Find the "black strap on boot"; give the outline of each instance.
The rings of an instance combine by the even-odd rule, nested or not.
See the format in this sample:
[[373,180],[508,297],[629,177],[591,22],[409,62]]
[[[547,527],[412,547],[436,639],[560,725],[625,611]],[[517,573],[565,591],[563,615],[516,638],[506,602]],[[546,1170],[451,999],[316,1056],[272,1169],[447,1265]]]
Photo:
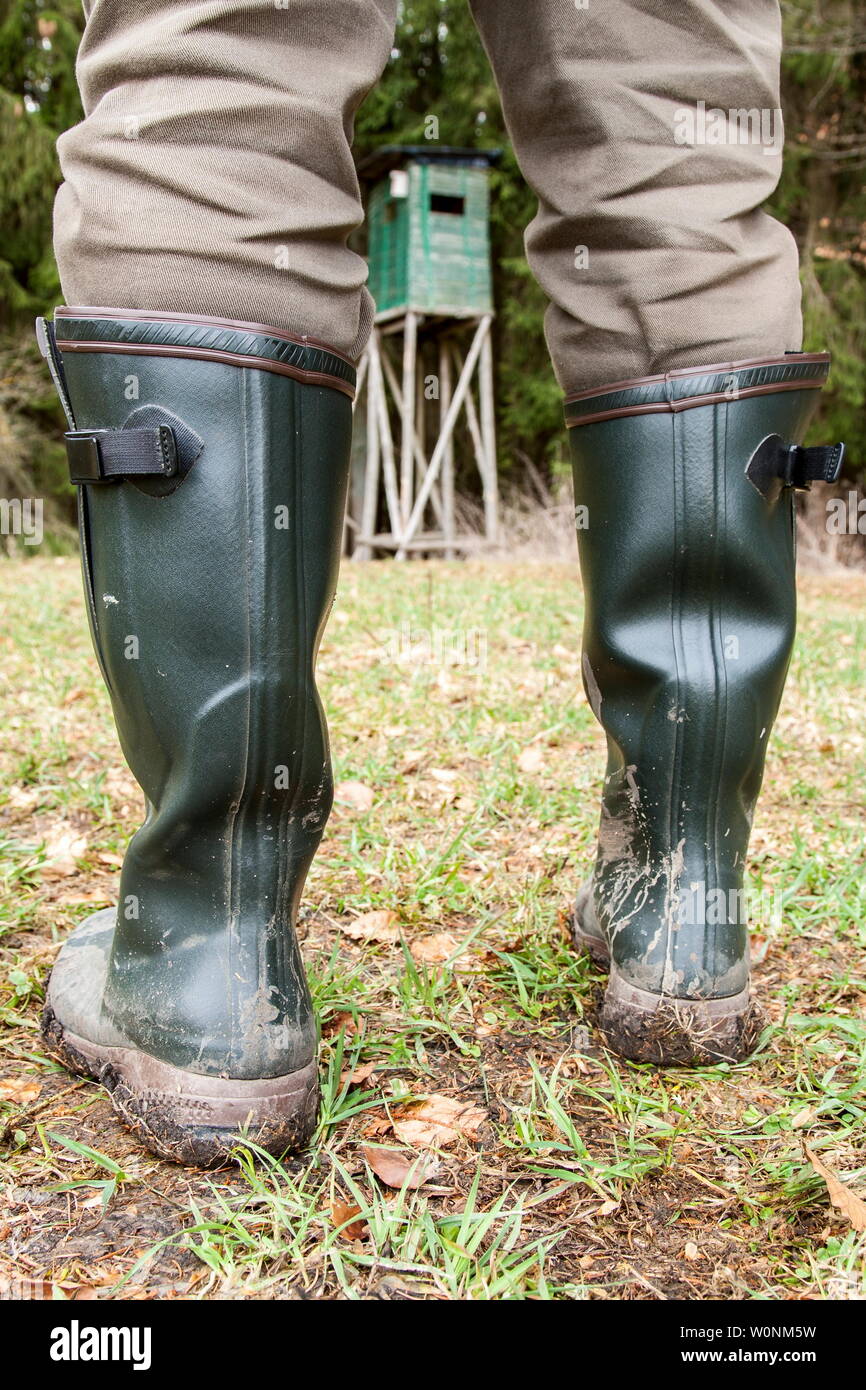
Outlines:
[[788,487],[809,491],[812,481],[834,484],[840,476],[845,454],[844,443],[827,446],[806,447],[787,443],[777,433],[764,439],[752,455],[745,469],[747,478],[766,499],[775,500],[783,489]]
[[68,431],[65,436],[71,481],[77,485],[105,484],[127,480],[154,495],[163,495],[175,489],[183,480],[204,449],[204,440],[182,419],[162,406],[148,404],[135,408],[119,428]]
[[69,465],[70,479],[75,485],[108,483],[129,477],[149,477],[172,478],[178,473],[178,452],[172,427],[163,424],[151,427],[97,430],[72,430],[64,435]]

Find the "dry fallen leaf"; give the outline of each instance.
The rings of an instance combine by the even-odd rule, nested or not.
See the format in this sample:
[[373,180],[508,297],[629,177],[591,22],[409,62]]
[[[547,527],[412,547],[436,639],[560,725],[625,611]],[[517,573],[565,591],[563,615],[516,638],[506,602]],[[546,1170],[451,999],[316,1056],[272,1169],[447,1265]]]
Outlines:
[[78,861],[87,852],[87,837],[68,829],[57,828],[45,841],[46,862],[40,868],[41,876],[45,879],[58,879],[70,876],[78,872]]
[[371,1169],[387,1186],[397,1189],[405,1187],[418,1188],[437,1174],[441,1165],[431,1155],[411,1153],[405,1151],[371,1146],[363,1146],[363,1153]]
[[537,773],[544,765],[544,752],[541,747],[530,745],[519,756],[517,760],[517,766],[520,771],[529,774]]
[[322,1021],[322,1036],[330,1037],[343,1029],[347,1037],[356,1035],[361,1031],[359,1023],[350,1012],[340,1012]]
[[432,767],[427,770],[427,779],[422,784],[424,794],[442,807],[446,806],[456,801],[459,795],[458,780],[458,774],[450,769]]
[[330,1213],[333,1226],[343,1228],[340,1232],[341,1237],[348,1240],[363,1239],[368,1233],[366,1222],[352,1219],[360,1215],[361,1208],[341,1201],[334,1201],[331,1205]]
[[84,688],[74,687],[67,692],[62,701],[62,706],[66,707],[85,696],[87,692]]
[[350,922],[340,923],[340,928],[343,933],[353,939],[390,943],[399,940],[399,926],[397,914],[390,910],[377,910],[362,914]]
[[521,871],[525,866],[524,858],[520,855],[506,855],[502,861],[502,865],[507,873],[516,873]]
[[70,906],[80,904],[107,905],[111,903],[114,896],[111,891],[94,886],[71,887],[53,896],[52,901],[57,906]]
[[399,769],[400,773],[404,775],[410,774],[418,770],[426,755],[425,751],[420,749],[405,750]]
[[345,1071],[341,1073],[340,1080],[341,1086],[351,1085],[358,1085],[367,1080],[376,1071],[376,1063],[369,1063],[360,1066],[351,1071]]
[[335,801],[339,804],[347,805],[359,810],[368,810],[372,807],[375,797],[372,788],[358,781],[350,781],[338,783],[335,789]]
[[749,939],[750,949],[750,957],[753,967],[763,963],[767,956],[771,943],[770,938],[759,932],[752,932]]
[[37,1099],[41,1092],[42,1086],[40,1081],[26,1077],[21,1078],[11,1078],[0,1081],[0,1100],[11,1101],[18,1104],[25,1104]]
[[824,1180],[827,1186],[831,1203],[844,1214],[858,1233],[866,1232],[866,1202],[849,1189],[840,1179],[837,1174],[820,1160],[809,1147],[805,1147],[805,1153],[814,1169]]
[[620,1205],[619,1200],[607,1199],[594,1214],[603,1217],[610,1215],[618,1209]]
[[462,1135],[472,1139],[476,1138],[481,1125],[487,1120],[487,1112],[471,1103],[460,1102],[446,1096],[434,1095],[416,1104],[409,1106],[394,1120],[393,1127],[395,1135],[404,1142],[420,1148],[442,1147],[453,1143]]
[[23,811],[33,810],[39,804],[43,794],[36,788],[12,785],[8,792],[6,804],[8,808]]
[[447,786],[437,783],[431,785],[425,785],[423,789],[423,795],[429,799],[433,808],[443,811],[457,800],[457,792],[454,786]]
[[415,961],[428,963],[438,963],[447,960],[459,947],[460,943],[454,936],[446,932],[427,935],[413,942],[410,946],[410,953]]
[[392,1127],[390,1117],[382,1112],[376,1113],[367,1112],[367,1117],[364,1123],[363,1133],[365,1138],[375,1138],[390,1133]]
[[791,1120],[791,1125],[793,1129],[805,1128],[814,1123],[818,1117],[818,1112],[814,1109],[810,1107],[804,1107],[795,1114]]

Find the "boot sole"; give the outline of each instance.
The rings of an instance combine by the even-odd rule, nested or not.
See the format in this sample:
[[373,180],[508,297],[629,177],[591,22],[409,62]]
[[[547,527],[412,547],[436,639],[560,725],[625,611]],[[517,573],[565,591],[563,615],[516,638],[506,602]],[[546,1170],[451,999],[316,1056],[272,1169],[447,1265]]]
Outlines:
[[[736,995],[720,999],[689,1000],[657,995],[631,985],[613,970],[608,984],[600,1016],[600,1027],[611,1049],[625,1059],[662,1066],[694,1066],[743,1061],[753,1051],[766,1021],[764,1013],[752,996],[748,986]],[[576,909],[569,920],[575,949],[589,955],[596,965],[605,970],[612,968],[608,944],[582,928],[579,913]]]
[[611,1048],[625,1059],[663,1066],[703,1066],[742,1061],[753,1051],[765,1023],[763,1011],[752,996],[748,986],[736,995],[712,999],[687,999],[657,995],[631,985],[612,971],[600,1016],[600,1026]]
[[211,1168],[228,1166],[233,1160],[233,1149],[246,1138],[276,1157],[307,1145],[315,1129],[319,1101],[316,1059],[298,1071],[262,1080],[235,1080],[197,1074],[169,1064],[131,1047],[101,1047],[65,1029],[48,1004],[42,1017],[42,1033],[48,1050],[72,1072],[97,1080],[108,1092],[114,1111],[151,1151],[160,1157],[184,1165]]

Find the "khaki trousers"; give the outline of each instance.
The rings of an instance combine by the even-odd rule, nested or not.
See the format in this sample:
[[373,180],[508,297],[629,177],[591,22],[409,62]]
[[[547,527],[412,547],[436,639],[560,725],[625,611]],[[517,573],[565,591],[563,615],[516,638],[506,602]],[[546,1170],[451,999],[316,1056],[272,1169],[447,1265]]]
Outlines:
[[[565,392],[682,367],[778,354],[801,347],[797,250],[787,230],[759,209],[778,181],[781,165],[779,98],[780,21],[777,0],[469,0],[502,96],[507,125],[525,178],[538,197],[538,213],[525,234],[529,263],[550,302],[545,328],[554,368]],[[63,173],[55,214],[55,245],[67,303],[201,314],[266,324],[318,338],[356,359],[366,342],[373,316],[363,260],[346,246],[363,213],[350,151],[354,114],[390,59],[398,0],[85,0],[87,23],[77,65],[86,118],[58,143]]]

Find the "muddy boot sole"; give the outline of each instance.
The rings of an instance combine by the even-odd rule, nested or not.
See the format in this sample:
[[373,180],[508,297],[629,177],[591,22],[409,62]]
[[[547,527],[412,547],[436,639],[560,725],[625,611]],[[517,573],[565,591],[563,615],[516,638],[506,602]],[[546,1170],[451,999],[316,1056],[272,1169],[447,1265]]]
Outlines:
[[[689,1000],[657,995],[629,984],[614,970],[611,974],[600,1015],[600,1026],[609,1048],[624,1059],[664,1066],[693,1066],[742,1061],[753,1051],[767,1019],[747,987],[736,995],[721,999]],[[569,922],[575,950],[589,955],[598,968],[611,972],[610,950],[596,923],[589,885],[582,886]]]
[[233,1160],[233,1149],[247,1139],[277,1157],[306,1146],[315,1131],[318,1102],[317,1068],[315,1059],[303,1068],[283,1076],[252,1081],[206,1076],[180,1069],[133,1048],[98,1046],[64,1028],[49,1003],[42,1014],[42,1033],[48,1050],[73,1073],[95,1079],[106,1089],[117,1115],[155,1155],[177,1163],[208,1168],[228,1166]]
[[689,1000],[657,995],[632,986],[614,972],[608,985],[600,1017],[601,1029],[611,1049],[624,1059],[664,1066],[703,1066],[742,1061],[753,1051],[766,1021],[763,1012],[747,988],[733,996],[715,999]]

